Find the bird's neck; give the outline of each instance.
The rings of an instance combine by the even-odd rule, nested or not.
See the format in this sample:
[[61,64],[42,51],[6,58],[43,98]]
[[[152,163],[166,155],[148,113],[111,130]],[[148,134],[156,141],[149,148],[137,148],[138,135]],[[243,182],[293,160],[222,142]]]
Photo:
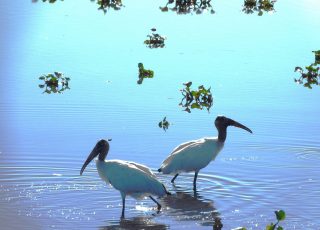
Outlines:
[[101,161],[105,161],[106,158],[106,154],[104,153],[100,153],[98,157],[99,160]]
[[218,140],[222,142],[225,142],[227,135],[227,127],[223,127],[223,128],[218,129]]

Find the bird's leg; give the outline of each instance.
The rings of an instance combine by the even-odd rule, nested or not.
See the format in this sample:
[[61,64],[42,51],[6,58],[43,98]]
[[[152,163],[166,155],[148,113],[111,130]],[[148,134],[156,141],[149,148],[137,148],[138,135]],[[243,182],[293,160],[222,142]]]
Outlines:
[[124,218],[125,206],[125,202],[126,194],[121,192],[122,202],[122,213],[121,218]]
[[174,181],[178,176],[180,174],[177,173],[173,178],[171,181],[171,183],[174,183]]
[[196,191],[196,182],[198,174],[199,171],[195,171],[194,179],[193,184],[193,190]]
[[158,211],[162,210],[161,209],[161,207],[160,203],[159,203],[151,196],[149,196],[150,199],[154,201],[157,205]]

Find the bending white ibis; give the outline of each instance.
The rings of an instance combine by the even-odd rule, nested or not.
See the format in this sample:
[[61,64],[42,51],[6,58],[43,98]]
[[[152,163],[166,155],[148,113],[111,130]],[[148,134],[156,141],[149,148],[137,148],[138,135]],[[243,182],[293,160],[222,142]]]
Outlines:
[[171,181],[172,184],[174,181],[181,172],[195,172],[193,184],[193,189],[196,190],[196,182],[199,171],[203,168],[207,166],[210,162],[214,160],[223,147],[226,139],[228,126],[234,126],[245,130],[251,133],[253,132],[250,129],[243,125],[235,121],[224,116],[218,116],[215,121],[215,125],[218,131],[218,137],[205,137],[197,140],[193,140],[188,142],[183,143],[175,148],[172,152],[163,162],[161,166],[157,171],[167,174],[176,174]]
[[125,199],[127,195],[129,195],[137,199],[142,198],[149,196],[150,199],[156,203],[159,212],[162,206],[150,195],[156,195],[160,197],[170,193],[166,189],[164,185],[159,181],[149,168],[143,165],[132,162],[125,161],[121,160],[105,160],[109,150],[109,145],[108,141],[104,140],[99,140],[83,165],[81,169],[80,174],[81,175],[88,164],[98,155],[98,160],[96,161],[96,165],[99,175],[106,183],[111,185],[116,189],[120,191],[122,199],[122,217],[124,217],[125,203]]

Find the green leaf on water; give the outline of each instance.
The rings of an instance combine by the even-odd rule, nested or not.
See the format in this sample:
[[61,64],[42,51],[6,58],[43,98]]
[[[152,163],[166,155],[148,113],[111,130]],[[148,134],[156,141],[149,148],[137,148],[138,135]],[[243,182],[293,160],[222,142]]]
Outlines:
[[284,211],[282,210],[277,210],[279,211],[275,211],[276,216],[278,221],[281,221],[285,219],[286,217],[286,215]]
[[266,226],[266,230],[274,230],[274,226],[275,227],[273,223],[271,223],[271,224]]
[[199,104],[195,103],[194,102],[191,106],[192,109],[197,108],[197,109],[201,109],[201,106]]

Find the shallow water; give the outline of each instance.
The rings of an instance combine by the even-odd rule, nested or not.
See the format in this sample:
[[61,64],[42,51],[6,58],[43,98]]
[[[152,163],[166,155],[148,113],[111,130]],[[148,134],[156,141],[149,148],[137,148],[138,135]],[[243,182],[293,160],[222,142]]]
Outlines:
[[[1,5],[0,20],[3,32],[1,37],[0,164],[0,217],[1,229],[128,229],[182,229],[211,229],[221,221],[224,230],[244,225],[249,229],[263,229],[265,225],[275,220],[273,210],[284,209],[288,216],[282,225],[287,229],[320,229],[319,217],[320,131],[318,99],[320,95],[318,87],[309,90],[293,83],[295,65],[308,66],[314,57],[311,51],[319,49],[320,4],[317,0],[280,1],[275,4],[276,12],[261,16],[244,14],[241,10],[242,1],[213,2],[215,14],[189,15],[178,15],[173,12],[162,13],[159,9],[166,1],[127,1],[120,11],[111,11],[104,15],[91,1],[66,1],[53,4],[24,2],[18,3],[6,0]],[[174,195],[161,199],[164,211],[157,213],[153,201],[127,198],[126,219],[120,221],[121,205],[120,193],[100,181],[93,163],[89,165],[83,176],[79,177],[79,170],[98,138],[112,138],[108,159],[124,159],[146,164],[155,171],[174,147],[180,143],[205,136],[217,135],[212,122],[218,114],[223,114],[246,125],[254,131],[253,135],[239,129],[229,128],[227,141],[219,156],[199,174],[197,194],[192,191],[193,174],[183,174],[177,178],[175,186],[170,183],[171,176],[157,174]],[[214,105],[210,113],[203,111],[182,112],[179,106],[182,83],[191,80],[196,85],[212,86]],[[42,94],[38,78],[41,74],[60,70],[71,78],[69,90],[60,95]],[[159,33],[167,36],[166,47],[162,49],[149,49],[142,43],[153,26]],[[155,71],[155,79],[146,79],[142,85],[137,85],[138,62]],[[165,115],[172,124],[165,133],[158,125]]]

